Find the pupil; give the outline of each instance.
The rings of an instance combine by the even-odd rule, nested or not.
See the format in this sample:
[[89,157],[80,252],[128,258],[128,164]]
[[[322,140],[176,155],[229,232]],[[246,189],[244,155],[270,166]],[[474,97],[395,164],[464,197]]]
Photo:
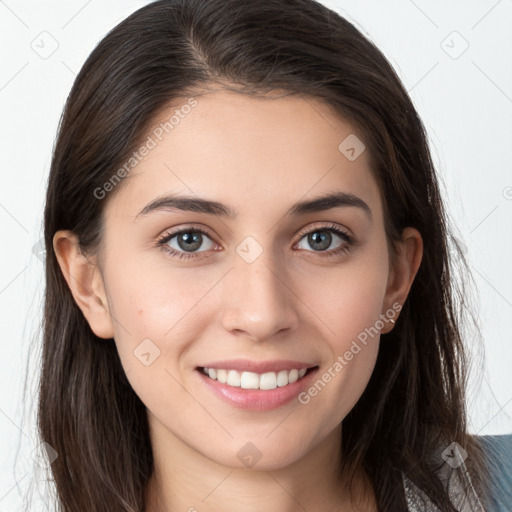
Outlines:
[[202,240],[202,234],[198,232],[185,232],[180,234],[178,238],[178,243],[181,249],[188,251],[193,251],[197,249],[201,246]]

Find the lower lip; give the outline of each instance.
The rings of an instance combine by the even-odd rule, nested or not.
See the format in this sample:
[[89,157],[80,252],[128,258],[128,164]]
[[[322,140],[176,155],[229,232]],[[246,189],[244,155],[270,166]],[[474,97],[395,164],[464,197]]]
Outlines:
[[318,367],[308,371],[302,378],[295,382],[282,387],[278,387],[272,390],[244,389],[240,387],[236,387],[221,383],[216,380],[211,378],[198,369],[196,371],[201,379],[209,389],[223,400],[236,408],[252,411],[265,411],[275,409],[286,404],[299,395],[302,391],[308,387],[313,377],[318,372]]

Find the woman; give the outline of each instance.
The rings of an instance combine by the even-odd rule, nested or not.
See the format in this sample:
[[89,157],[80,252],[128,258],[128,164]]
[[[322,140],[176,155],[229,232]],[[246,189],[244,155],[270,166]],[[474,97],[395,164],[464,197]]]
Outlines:
[[175,0],[154,2],[125,19],[100,42],[80,71],[67,102],[53,156],[45,210],[46,288],[43,365],[39,407],[40,436],[59,455],[50,465],[60,507],[64,511],[286,510],[496,510],[508,504],[490,449],[503,449],[467,433],[464,391],[466,362],[449,258],[450,234],[422,123],[397,76],[382,54],[347,21],[314,1]]

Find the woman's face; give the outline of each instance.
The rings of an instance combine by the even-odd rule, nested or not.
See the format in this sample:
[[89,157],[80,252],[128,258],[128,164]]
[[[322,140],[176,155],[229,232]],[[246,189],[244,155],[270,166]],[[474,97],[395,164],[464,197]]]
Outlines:
[[[373,371],[379,345],[379,334],[393,328],[388,318],[398,318],[400,292],[393,286],[383,220],[383,207],[376,182],[370,171],[368,155],[352,127],[317,100],[294,97],[257,99],[228,92],[213,92],[187,103],[194,107],[180,109],[187,101],[161,113],[144,142],[147,150],[138,151],[139,162],[113,196],[106,200],[100,266],[115,342],[130,384],[147,408],[153,432],[157,432],[161,443],[178,441],[215,462],[236,468],[257,464],[260,469],[283,467],[303,457],[335,430],[360,397]],[[336,194],[337,200],[321,202],[320,198]],[[180,114],[166,126],[176,107]],[[202,368],[216,369],[210,378]]]

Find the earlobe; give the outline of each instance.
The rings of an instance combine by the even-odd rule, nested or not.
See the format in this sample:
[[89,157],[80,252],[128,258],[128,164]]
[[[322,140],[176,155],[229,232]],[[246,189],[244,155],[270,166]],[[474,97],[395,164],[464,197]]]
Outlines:
[[[423,243],[421,235],[415,228],[407,227],[403,231],[398,253],[391,269],[384,303],[385,311],[390,308],[395,309],[392,305],[400,304],[400,310],[406,300],[415,277],[420,266],[423,254]],[[394,323],[389,323],[387,330],[381,331],[384,333],[389,332],[393,327]],[[398,318],[397,315],[394,319],[396,324]]]
[[55,233],[53,240],[53,245],[56,257],[64,277],[75,300],[88,322],[93,332],[99,337],[107,339],[113,338],[114,334],[112,318],[108,309],[108,305],[102,276],[96,264],[90,261],[80,249],[77,236],[72,231],[62,230]]

